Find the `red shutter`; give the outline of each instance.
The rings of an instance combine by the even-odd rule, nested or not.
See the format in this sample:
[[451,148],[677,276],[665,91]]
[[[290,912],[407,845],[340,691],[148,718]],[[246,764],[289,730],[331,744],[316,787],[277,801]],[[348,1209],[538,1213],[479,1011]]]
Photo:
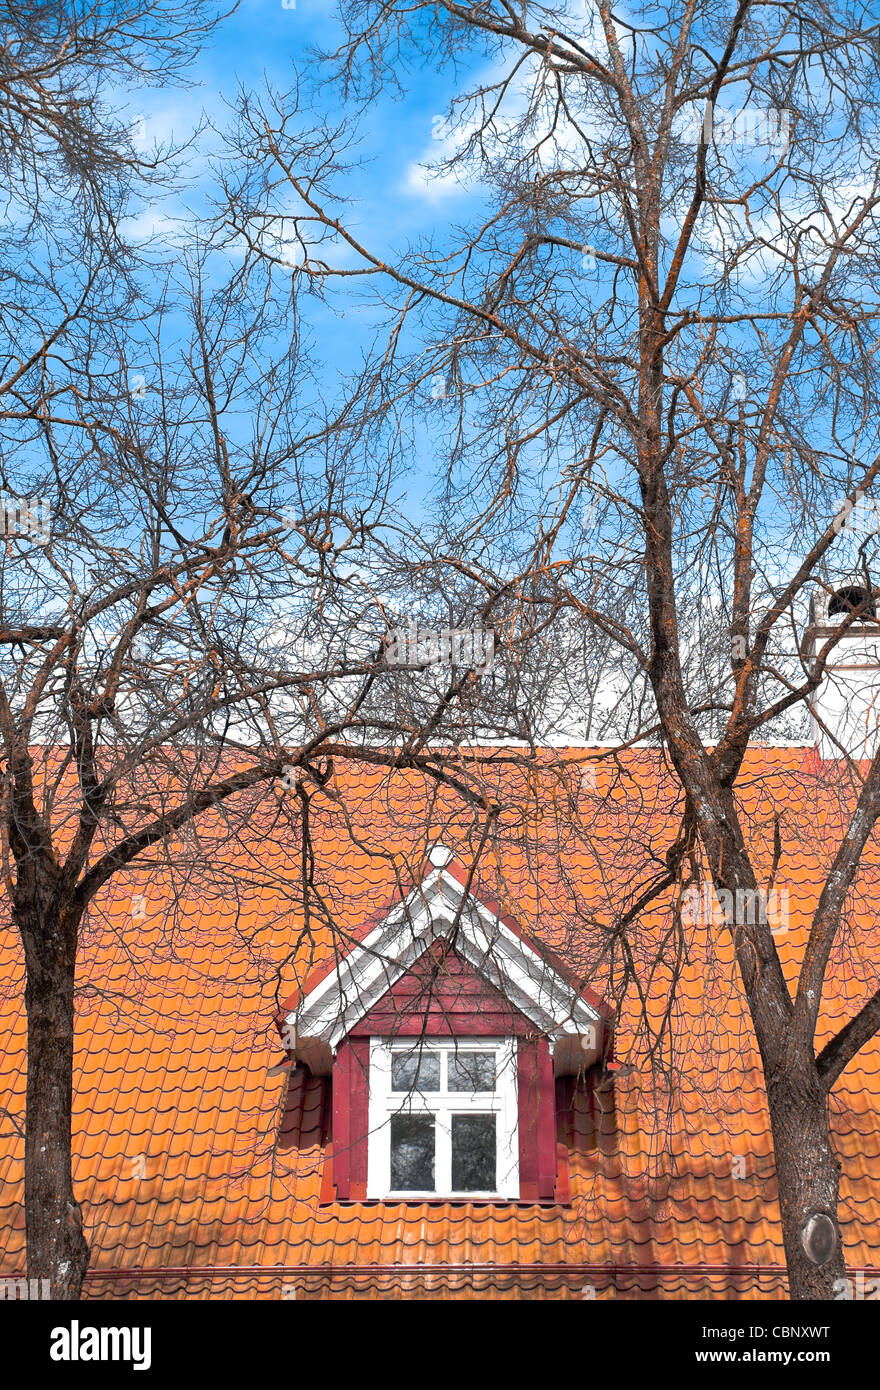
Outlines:
[[352,1060],[351,1045],[347,1041],[340,1044],[335,1058],[333,1072],[332,1124],[333,1140],[333,1178],[338,1200],[348,1200],[350,1193],[350,1148],[349,1144],[350,1078]]
[[548,1039],[534,1036],[533,1024],[453,953],[443,954],[442,970],[437,977],[434,953],[425,952],[424,966],[434,966],[427,997],[415,968],[392,987],[338,1047],[333,1072],[333,1176],[339,1200],[365,1199],[368,1170],[369,1088],[369,1035],[478,1037],[483,1036],[516,1037],[518,1050],[518,1116],[521,1201],[554,1201],[557,1181],[557,1148],[555,1083]]
[[369,1064],[370,1042],[365,1038],[354,1038],[349,1041],[353,1057],[350,1073],[350,1195],[352,1199],[365,1199],[367,1194],[369,1117]]
[[520,1201],[553,1200],[557,1174],[555,1086],[548,1039],[535,1039],[520,1039],[518,1049]]
[[368,1154],[369,1102],[369,1040],[365,1038],[349,1038],[340,1044],[335,1061],[333,1081],[333,1173],[338,1200],[356,1200],[366,1198]]

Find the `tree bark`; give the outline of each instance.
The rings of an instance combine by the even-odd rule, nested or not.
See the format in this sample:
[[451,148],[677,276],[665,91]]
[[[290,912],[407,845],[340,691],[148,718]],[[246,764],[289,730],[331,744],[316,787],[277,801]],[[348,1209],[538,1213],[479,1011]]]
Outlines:
[[48,1279],[52,1299],[79,1299],[90,1253],[83,1229],[81,1209],[73,1194],[71,1152],[74,1028],[74,994],[79,915],[75,909],[59,910],[52,904],[16,909],[15,918],[24,946],[26,967],[25,998],[28,1026],[28,1057],[25,1148],[25,1208],[28,1278]]
[[[789,1295],[792,1300],[831,1300],[834,1296],[833,1283],[846,1275],[846,1270],[838,1220],[839,1193],[841,1168],[831,1143],[827,1095],[817,1076],[795,1065],[794,1075],[786,1075],[779,1068],[774,1076],[768,1072],[768,1102],[774,1146],[781,1224],[789,1282]],[[837,1233],[836,1248],[828,1261],[818,1265],[806,1254],[801,1234],[810,1215],[823,1213],[832,1219]]]

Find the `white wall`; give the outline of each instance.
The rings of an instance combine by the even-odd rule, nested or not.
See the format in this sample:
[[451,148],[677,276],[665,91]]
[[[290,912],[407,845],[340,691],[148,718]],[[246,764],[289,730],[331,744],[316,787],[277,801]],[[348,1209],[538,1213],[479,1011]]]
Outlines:
[[[848,756],[855,758],[872,758],[880,741],[880,630],[872,627],[869,631],[844,636],[830,656],[828,676],[812,699],[814,733],[822,757],[832,759]],[[815,630],[811,655],[815,655],[827,639],[833,629],[823,627]]]

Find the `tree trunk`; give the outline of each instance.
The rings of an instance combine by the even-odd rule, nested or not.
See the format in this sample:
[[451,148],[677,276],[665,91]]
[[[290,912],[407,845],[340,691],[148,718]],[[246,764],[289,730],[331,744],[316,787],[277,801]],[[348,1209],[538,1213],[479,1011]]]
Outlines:
[[[789,1295],[792,1300],[829,1300],[834,1298],[833,1284],[846,1273],[838,1220],[840,1166],[832,1146],[829,1129],[827,1097],[817,1077],[783,1075],[780,1068],[775,1079],[768,1079],[768,1099],[774,1147],[782,1231],[789,1279]],[[818,1264],[811,1260],[804,1247],[802,1234],[809,1219],[814,1214],[828,1216],[834,1224],[837,1245],[827,1262]]]
[[74,1023],[74,992],[79,914],[72,911],[17,910],[15,916],[25,949],[26,970],[25,997],[28,1027],[25,1156],[25,1208],[28,1278],[48,1280],[53,1299],[79,1299],[90,1252],[83,1231],[81,1210],[73,1195],[71,1153]]

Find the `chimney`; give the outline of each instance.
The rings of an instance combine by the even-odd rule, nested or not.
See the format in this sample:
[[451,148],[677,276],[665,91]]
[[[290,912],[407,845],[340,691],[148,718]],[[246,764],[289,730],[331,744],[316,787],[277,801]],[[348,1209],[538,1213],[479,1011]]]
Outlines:
[[817,591],[810,603],[810,622],[806,637],[806,655],[810,662],[852,613],[856,615],[827,657],[825,678],[810,700],[814,738],[823,759],[840,759],[846,756],[856,759],[873,758],[880,741],[880,618],[878,614],[878,593],[868,588],[863,575]]

